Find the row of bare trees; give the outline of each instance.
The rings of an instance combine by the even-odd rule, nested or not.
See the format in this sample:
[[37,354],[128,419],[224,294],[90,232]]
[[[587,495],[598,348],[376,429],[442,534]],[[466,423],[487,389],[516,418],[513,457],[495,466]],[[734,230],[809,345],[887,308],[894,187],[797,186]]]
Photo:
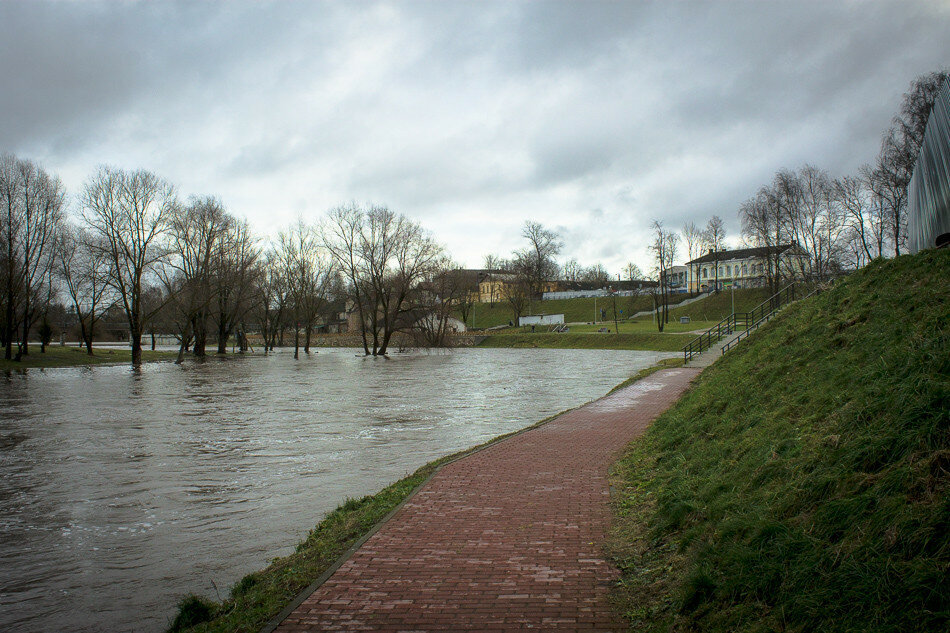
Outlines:
[[[0,339],[7,359],[28,355],[30,337],[51,330],[44,320],[58,301],[74,316],[80,337],[89,355],[105,314],[122,313],[131,343],[133,365],[142,362],[142,336],[159,333],[175,335],[180,343],[179,361],[189,352],[201,358],[213,344],[218,353],[225,353],[232,339],[241,351],[247,350],[249,325],[260,332],[265,352],[285,343],[285,334],[292,331],[295,358],[310,351],[313,333],[348,310],[355,313],[366,354],[385,355],[397,330],[421,332],[426,344],[444,344],[449,333],[447,324],[465,283],[444,250],[420,225],[383,207],[342,206],[329,212],[322,222],[311,224],[299,220],[267,244],[253,235],[246,221],[231,214],[220,199],[206,195],[181,202],[171,184],[150,172],[101,167],[85,184],[76,201],[76,211],[68,214],[66,191],[59,180],[31,161],[4,154],[0,159],[0,188],[2,251],[0,258]],[[45,347],[50,337],[44,333],[40,341]]]
[[[870,260],[890,254],[900,255],[907,239],[907,189],[919,154],[927,124],[935,99],[948,74],[944,71],[931,73],[915,79],[903,97],[899,112],[883,136],[881,148],[874,162],[862,166],[856,174],[833,179],[823,170],[808,164],[795,171],[782,169],[740,208],[743,238],[752,245],[770,247],[765,269],[769,284],[773,289],[779,286],[785,274],[821,281],[841,269],[862,267]],[[797,244],[802,256],[779,260],[773,248],[784,244]]]
[[[65,203],[65,190],[60,180],[49,174],[35,163],[7,154],[0,156],[0,232],[2,236],[2,252],[0,256],[0,282],[2,289],[0,300],[0,340],[3,346],[5,359],[20,358],[29,353],[28,339],[33,328],[45,314],[43,307],[48,304],[54,292],[54,275],[56,271],[58,228],[63,222]],[[45,346],[49,338],[43,337],[41,343]]]

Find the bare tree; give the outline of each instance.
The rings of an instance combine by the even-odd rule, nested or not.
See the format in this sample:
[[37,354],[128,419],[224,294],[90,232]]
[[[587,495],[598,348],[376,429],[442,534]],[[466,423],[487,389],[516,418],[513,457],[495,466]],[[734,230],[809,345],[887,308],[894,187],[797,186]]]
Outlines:
[[657,321],[658,329],[661,333],[669,319],[669,272],[673,265],[676,255],[676,250],[679,237],[675,232],[665,230],[661,221],[655,220],[651,225],[654,235],[654,239],[650,247],[654,257],[655,275],[658,282],[658,287],[654,294],[654,308],[657,312]]
[[294,358],[299,359],[300,331],[303,327],[305,353],[309,354],[311,338],[317,319],[328,301],[328,294],[334,275],[329,259],[320,243],[317,230],[300,220],[278,235],[278,252],[292,302],[294,335]]
[[94,238],[81,228],[69,226],[60,232],[57,253],[57,273],[75,312],[77,317],[81,340],[86,347],[88,355],[93,355],[93,342],[97,325],[103,314],[114,302],[109,284],[109,264],[101,245],[92,244]]
[[579,275],[579,280],[584,282],[591,283],[607,284],[611,279],[610,274],[602,264],[598,262],[598,263],[586,268],[582,269]]
[[[216,326],[217,354],[226,354],[228,340],[237,327],[239,351],[244,352],[247,348],[245,318],[253,306],[254,291],[258,280],[259,271],[257,264],[260,254],[256,238],[251,234],[247,221],[232,218],[218,242],[213,270],[213,281],[216,299],[215,309],[211,316]],[[307,340],[309,350],[309,330]]]
[[580,280],[583,268],[574,257],[565,263],[563,267],[563,277],[565,281],[572,282],[576,282]]
[[715,291],[719,293],[719,255],[726,247],[725,240],[726,236],[724,222],[718,215],[713,215],[708,222],[703,234],[703,242],[710,250],[713,255],[715,282]]
[[636,264],[632,262],[628,262],[624,268],[624,272],[626,276],[629,281],[642,280],[644,277],[644,275],[640,268]]
[[52,293],[51,283],[54,264],[57,232],[62,224],[65,190],[58,177],[52,176],[33,162],[19,159],[11,155],[3,155],[0,159],[0,204],[3,208],[4,218],[2,225],[4,236],[3,278],[6,292],[4,328],[5,358],[12,358],[12,348],[18,326],[21,330],[16,360],[29,353],[28,341],[30,332],[38,317],[44,313]]
[[531,295],[540,296],[546,281],[556,278],[558,273],[558,267],[554,258],[560,253],[563,245],[557,233],[545,228],[542,224],[532,221],[526,221],[522,230],[522,235],[529,243],[529,247],[518,253],[526,272],[529,276]]
[[218,248],[232,220],[218,199],[211,197],[193,197],[187,206],[174,207],[168,217],[170,256],[166,261],[162,276],[165,285],[177,308],[180,344],[178,362],[182,361],[190,340],[194,341],[193,354],[198,357],[205,357],[208,334],[208,324],[212,303],[215,298],[213,278]]
[[414,312],[414,329],[418,334],[419,342],[425,347],[443,347],[449,344],[451,337],[455,333],[451,325],[451,318],[457,308],[465,321],[466,315],[458,307],[471,296],[471,283],[460,266],[444,255],[435,265],[432,276],[420,286],[420,298]]
[[[681,231],[683,239],[686,245],[688,261],[691,261],[699,257],[703,254],[703,249],[705,242],[704,231],[697,226],[694,221],[687,221],[683,226]],[[698,279],[698,275],[694,276],[692,266],[687,274],[694,279]],[[696,286],[698,290],[698,282]]]
[[781,220],[781,207],[773,190],[768,187],[762,187],[756,195],[743,203],[740,208],[743,236],[752,246],[764,248],[764,274],[766,284],[773,294],[778,291],[781,277],[780,256],[780,247],[783,243],[783,224]]
[[111,270],[110,283],[117,292],[129,326],[133,366],[141,364],[142,358],[141,336],[155,310],[145,310],[142,302],[143,282],[168,256],[168,250],[162,242],[168,230],[170,217],[177,204],[174,189],[169,183],[147,171],[125,171],[109,167],[103,167],[84,185],[82,218],[109,260]]
[[844,215],[839,206],[833,204],[833,186],[826,172],[811,165],[805,165],[792,177],[796,183],[792,189],[797,193],[791,200],[784,218],[786,225],[785,231],[793,244],[802,249],[807,256],[794,258],[798,264],[800,276],[806,279],[823,280],[839,265],[842,235],[845,229]]
[[[855,267],[861,267],[873,258],[882,257],[885,226],[881,214],[877,211],[881,208],[867,177],[846,176],[833,182],[834,201],[848,227],[847,242],[853,253]],[[868,174],[872,171],[867,167],[862,168],[862,174]]]
[[280,326],[283,321],[285,307],[287,303],[287,286],[277,252],[273,246],[264,251],[258,271],[257,278],[255,302],[265,353],[273,350],[277,342],[277,336]]
[[511,309],[513,317],[512,324],[517,325],[520,317],[526,315],[533,289],[533,277],[531,264],[516,256],[513,261],[509,263],[505,282],[501,287],[502,298]]
[[492,283],[489,283],[489,304],[493,307],[496,299],[498,299],[497,294],[497,284],[493,282],[493,278],[503,266],[503,261],[498,255],[490,254],[485,256],[484,261],[484,266],[488,276],[487,279]]
[[360,321],[360,329],[366,354],[385,355],[395,332],[410,327],[420,284],[431,277],[442,257],[444,251],[420,225],[384,207],[372,207],[367,210],[351,205],[332,210],[322,230],[324,243],[348,281],[348,291]]

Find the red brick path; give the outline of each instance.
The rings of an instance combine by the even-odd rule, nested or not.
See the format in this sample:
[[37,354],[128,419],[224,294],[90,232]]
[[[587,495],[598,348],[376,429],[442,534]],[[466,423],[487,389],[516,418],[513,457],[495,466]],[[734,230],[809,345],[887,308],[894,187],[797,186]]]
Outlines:
[[602,546],[609,518],[607,472],[612,458],[680,395],[700,370],[686,368],[661,371],[612,395],[565,414],[543,426],[501,442],[443,468],[421,490],[276,629],[282,633],[310,631],[508,631],[524,629],[586,631],[617,630],[606,597],[616,574],[603,557]]

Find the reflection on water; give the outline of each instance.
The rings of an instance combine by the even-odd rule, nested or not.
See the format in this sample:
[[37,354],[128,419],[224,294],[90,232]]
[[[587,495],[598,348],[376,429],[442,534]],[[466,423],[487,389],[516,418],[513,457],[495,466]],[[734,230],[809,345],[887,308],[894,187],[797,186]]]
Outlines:
[[290,354],[217,359],[183,365],[149,364],[136,373],[125,367],[69,368],[0,376],[0,631],[163,631],[179,596],[191,591],[223,597],[241,576],[288,552],[324,514],[346,498],[372,493],[430,460],[524,426],[594,398],[665,353],[574,350],[470,350],[397,356],[390,360],[365,358],[350,350],[322,350],[295,363]]

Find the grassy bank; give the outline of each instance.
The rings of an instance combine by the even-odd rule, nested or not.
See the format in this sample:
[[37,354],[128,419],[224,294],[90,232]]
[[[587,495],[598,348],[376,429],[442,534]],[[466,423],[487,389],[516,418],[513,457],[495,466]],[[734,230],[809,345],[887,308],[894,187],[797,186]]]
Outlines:
[[[524,429],[497,437],[479,446],[430,462],[412,474],[396,482],[374,495],[348,500],[322,520],[297,547],[295,553],[274,560],[266,569],[247,575],[233,587],[227,600],[217,603],[195,595],[185,597],[180,604],[179,613],[169,631],[195,633],[250,633],[258,631],[315,580],[328,571],[341,556],[360,542],[381,521],[398,506],[439,467],[498,441],[528,429]],[[682,364],[680,359],[663,359],[659,364],[641,371],[614,389],[620,388],[664,368]],[[534,428],[565,413],[561,412],[526,428]]]
[[[726,290],[711,295],[699,301],[680,307],[675,307],[670,310],[670,321],[678,321],[681,316],[688,316],[694,321],[710,321],[714,324],[733,313],[733,301],[735,306],[735,311],[740,312],[750,311],[769,297],[769,291],[761,288],[753,289],[739,289],[734,291]],[[651,317],[641,318],[637,320],[649,321]]]
[[[609,319],[613,317],[613,300],[609,298],[578,298],[536,301],[532,301],[526,312],[530,314],[565,314],[565,322],[587,322],[601,319],[600,308],[605,309]],[[496,301],[493,305],[486,303],[477,303],[474,309],[474,323],[476,328],[485,328],[508,324],[510,320],[517,322],[509,305],[502,301]],[[652,309],[652,300],[648,295],[632,297],[617,297],[617,309],[627,316],[643,310]],[[473,321],[470,314],[467,323],[471,328]]]
[[616,520],[610,550],[623,575],[616,594],[617,606],[637,631],[947,631],[950,624],[950,311],[946,297],[950,250],[872,264],[827,292],[796,305],[705,372],[695,386],[636,442],[614,470]]
[[636,333],[607,334],[603,333],[509,333],[487,336],[478,347],[515,348],[603,349],[662,351],[679,351],[695,336],[686,334]]
[[[24,357],[19,361],[0,359],[0,371],[22,370],[32,368],[46,368],[69,367],[109,364],[131,363],[131,350],[127,348],[93,348],[94,356],[89,356],[84,348],[55,345],[47,347],[45,354],[40,352],[39,344],[31,347],[29,355]],[[177,356],[176,352],[143,350],[143,362],[174,360]]]

